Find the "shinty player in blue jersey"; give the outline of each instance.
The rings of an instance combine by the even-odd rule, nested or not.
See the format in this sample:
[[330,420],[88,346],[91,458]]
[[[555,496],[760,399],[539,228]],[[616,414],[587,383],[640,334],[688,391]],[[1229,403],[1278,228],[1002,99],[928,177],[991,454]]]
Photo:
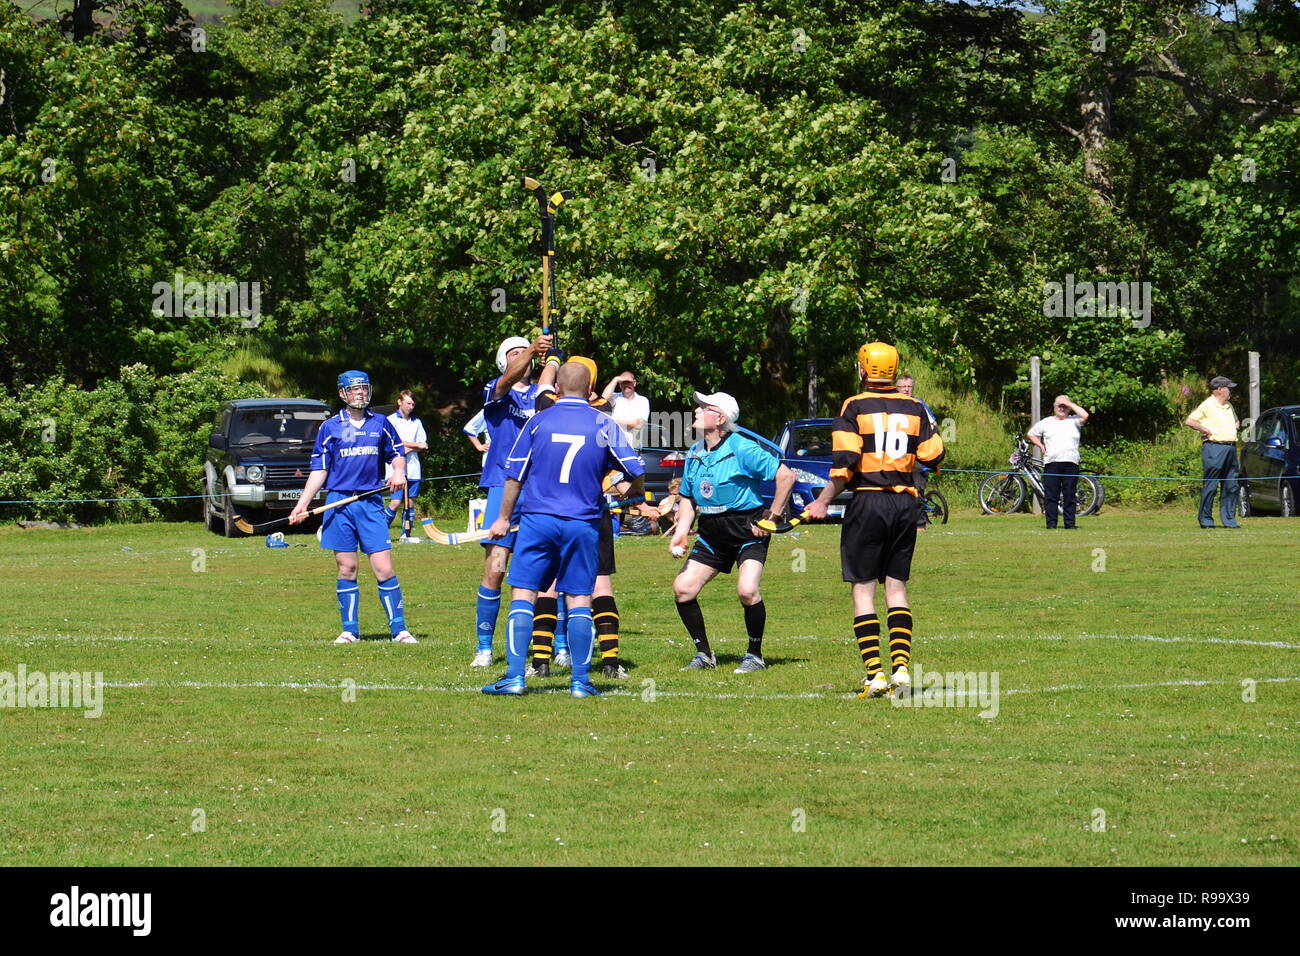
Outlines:
[[[490,443],[483,464],[480,486],[485,492],[484,526],[489,526],[501,512],[502,494],[506,482],[505,469],[506,458],[521,430],[535,412],[536,400],[552,363],[558,364],[564,359],[556,354],[548,363],[541,380],[532,382],[533,361],[552,352],[552,336],[542,334],[531,342],[521,337],[509,337],[502,341],[496,355],[496,363],[501,374],[485,384],[482,396],[483,413]],[[509,533],[499,539],[482,541],[485,552],[483,571],[476,597],[476,652],[470,667],[490,667],[493,660],[492,644],[500,606],[501,589],[516,535]]]
[[525,691],[525,670],[533,634],[534,602],[538,593],[555,581],[557,590],[566,594],[569,608],[568,635],[572,663],[570,691],[572,697],[600,696],[588,679],[593,640],[591,606],[596,577],[603,476],[612,468],[624,472],[639,486],[645,468],[620,427],[609,416],[589,406],[590,377],[587,369],[576,362],[561,366],[556,380],[560,397],[554,406],[528,421],[507,458],[505,487],[499,516],[490,527],[491,538],[500,539],[508,533],[516,501],[521,518],[509,580],[512,590],[512,601],[507,622],[507,674],[481,690],[488,695],[520,695]]
[[[386,485],[398,493],[406,483],[404,445],[390,421],[368,410],[372,389],[366,372],[350,370],[338,376],[338,391],[346,407],[337,415],[323,423],[317,434],[311,462],[312,470],[298,504],[289,515],[290,524],[300,524],[317,492],[329,482],[326,504],[383,486],[386,466],[393,468]],[[324,512],[320,547],[334,551],[338,570],[336,592],[343,628],[334,644],[356,643],[359,639],[358,547],[368,556],[394,643],[418,643],[406,628],[402,592],[392,565],[388,511],[379,494]]]

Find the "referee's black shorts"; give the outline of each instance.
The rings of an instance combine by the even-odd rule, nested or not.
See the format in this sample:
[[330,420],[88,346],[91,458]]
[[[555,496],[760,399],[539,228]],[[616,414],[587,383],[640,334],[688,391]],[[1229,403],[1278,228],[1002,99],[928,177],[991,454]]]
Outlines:
[[730,573],[734,565],[742,561],[753,559],[765,564],[770,537],[757,538],[753,534],[753,526],[761,516],[763,508],[759,507],[751,510],[726,512],[719,514],[703,514],[699,516],[697,538],[688,558],[724,573]]
[[610,511],[603,508],[599,526],[597,576],[613,575],[616,571],[615,558],[613,524],[613,517]]
[[853,583],[883,580],[886,576],[904,581],[908,581],[917,534],[917,497],[907,493],[868,490],[856,492],[844,513],[841,535],[842,580]]

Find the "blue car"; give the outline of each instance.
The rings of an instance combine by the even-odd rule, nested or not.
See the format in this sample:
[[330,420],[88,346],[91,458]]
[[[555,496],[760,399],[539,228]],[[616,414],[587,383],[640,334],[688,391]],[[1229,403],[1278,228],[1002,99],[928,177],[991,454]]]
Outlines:
[[[795,481],[788,510],[792,514],[798,514],[814,500],[829,481],[829,473],[832,466],[832,418],[812,418],[786,422],[774,439],[775,444],[782,449],[782,463],[795,472]],[[840,519],[853,493],[846,491],[839,495],[828,509],[828,519]],[[760,489],[765,500],[770,500],[775,491],[775,482],[765,482]]]
[[1295,516],[1297,497],[1300,492],[1300,404],[1269,409],[1260,415],[1253,429],[1254,440],[1244,442],[1241,453],[1242,492],[1239,506],[1243,515],[1268,512],[1287,517]]

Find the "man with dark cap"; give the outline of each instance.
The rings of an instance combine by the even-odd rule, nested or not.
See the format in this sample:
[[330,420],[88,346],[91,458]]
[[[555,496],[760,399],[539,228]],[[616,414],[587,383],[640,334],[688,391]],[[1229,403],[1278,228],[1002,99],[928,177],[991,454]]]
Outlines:
[[1203,435],[1202,446],[1203,483],[1198,517],[1201,528],[1214,528],[1213,503],[1216,491],[1220,489],[1219,510],[1222,526],[1228,528],[1240,528],[1236,518],[1239,468],[1237,455],[1238,419],[1230,401],[1230,390],[1237,387],[1236,383],[1223,376],[1216,376],[1208,383],[1212,394],[1189,415],[1184,424]]

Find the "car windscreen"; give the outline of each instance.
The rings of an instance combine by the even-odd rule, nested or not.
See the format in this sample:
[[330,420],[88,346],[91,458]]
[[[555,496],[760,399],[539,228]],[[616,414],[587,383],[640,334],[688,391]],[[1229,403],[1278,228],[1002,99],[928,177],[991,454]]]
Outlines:
[[808,425],[794,428],[790,440],[790,457],[799,458],[831,459],[833,447],[831,425]]
[[237,410],[233,413],[230,428],[230,443],[243,445],[273,443],[299,444],[314,443],[317,432],[321,424],[329,415],[328,411],[312,408],[298,408],[288,406]]

